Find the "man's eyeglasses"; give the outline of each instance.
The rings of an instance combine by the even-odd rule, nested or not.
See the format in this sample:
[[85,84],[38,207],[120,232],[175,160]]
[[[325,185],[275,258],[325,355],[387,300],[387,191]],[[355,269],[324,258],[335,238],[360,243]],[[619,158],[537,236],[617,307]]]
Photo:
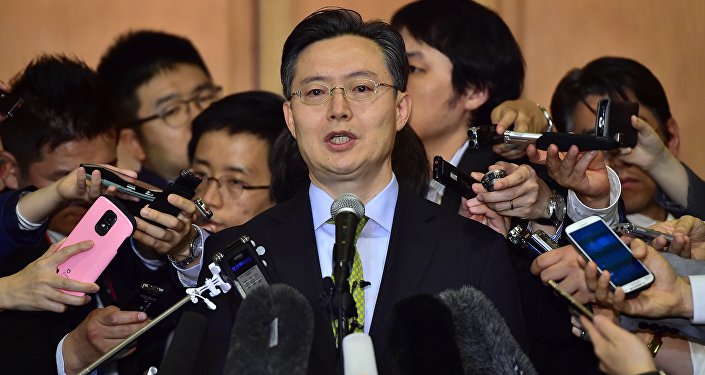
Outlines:
[[270,185],[246,185],[241,181],[230,176],[225,175],[218,178],[213,177],[201,172],[193,171],[193,173],[202,179],[202,186],[207,189],[211,182],[215,182],[219,192],[222,192],[221,188],[223,188],[228,197],[233,198],[237,198],[242,195],[245,190],[254,190],[269,189]]
[[163,120],[170,127],[178,128],[187,124],[191,119],[191,115],[190,104],[192,103],[201,111],[208,107],[210,104],[220,98],[222,90],[222,86],[208,86],[200,89],[190,98],[186,99],[177,99],[171,100],[160,105],[157,109],[157,113],[144,118],[135,120],[131,125],[138,125],[159,118]]
[[349,99],[357,101],[362,101],[369,100],[375,97],[380,86],[393,88],[398,91],[399,89],[393,85],[382,83],[378,83],[372,80],[366,79],[355,79],[347,82],[342,86],[329,87],[320,83],[312,83],[302,86],[300,90],[293,93],[289,99],[296,95],[302,103],[308,105],[318,105],[326,103],[332,98],[334,89],[341,89],[343,96]]

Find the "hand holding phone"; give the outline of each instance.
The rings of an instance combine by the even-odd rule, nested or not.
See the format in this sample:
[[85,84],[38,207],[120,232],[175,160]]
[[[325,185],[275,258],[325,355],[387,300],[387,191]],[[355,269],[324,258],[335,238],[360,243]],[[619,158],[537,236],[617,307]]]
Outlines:
[[[76,254],[58,266],[57,271],[60,276],[74,280],[85,282],[94,282],[107,266],[116,254],[121,243],[132,234],[136,225],[134,217],[126,211],[119,202],[111,198],[102,196],[97,199],[65,240],[60,249],[85,240],[92,240],[94,245],[90,250]],[[69,294],[80,296],[85,294],[81,292],[63,291]]]
[[133,294],[125,305],[120,309],[124,311],[139,311],[146,312],[151,306],[154,303],[160,299],[164,293],[164,289],[158,286],[147,283],[141,283],[137,290]]
[[596,216],[592,216],[569,225],[566,229],[566,233],[576,247],[587,260],[595,262],[600,273],[606,269],[611,273],[610,286],[612,290],[620,286],[626,293],[636,292],[649,286],[654,280],[653,274],[637,259],[633,255],[631,251],[607,225],[602,219]]
[[577,312],[591,320],[594,319],[594,314],[589,308],[578,301],[572,296],[561,288],[559,286],[554,280],[549,280],[548,284],[557,294],[568,302],[571,306],[577,310]]

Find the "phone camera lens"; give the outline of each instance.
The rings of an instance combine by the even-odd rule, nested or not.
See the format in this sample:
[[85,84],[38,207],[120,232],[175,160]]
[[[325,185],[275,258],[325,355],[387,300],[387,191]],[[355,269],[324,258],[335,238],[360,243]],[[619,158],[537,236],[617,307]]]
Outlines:
[[494,185],[497,180],[506,176],[506,171],[497,169],[498,170],[493,170],[486,173],[483,177],[481,181],[484,188],[489,192],[494,191]]
[[107,210],[102,216],[94,228],[97,234],[104,236],[117,221],[117,215],[111,210]]

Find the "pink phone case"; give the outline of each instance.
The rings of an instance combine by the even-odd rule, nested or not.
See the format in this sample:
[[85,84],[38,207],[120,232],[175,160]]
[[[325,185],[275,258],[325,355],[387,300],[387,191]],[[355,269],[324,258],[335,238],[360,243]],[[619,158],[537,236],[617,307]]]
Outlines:
[[[101,196],[93,204],[78,224],[69,235],[60,248],[63,248],[79,242],[90,240],[94,241],[94,246],[88,250],[73,256],[58,266],[58,274],[64,277],[83,282],[95,282],[98,277],[104,270],[116,254],[118,249],[125,239],[131,235],[135,227],[134,218],[125,213],[124,208],[118,206],[114,200]],[[69,294],[80,296],[85,294],[80,292],[64,291]],[[114,223],[109,226],[110,218],[114,218]]]

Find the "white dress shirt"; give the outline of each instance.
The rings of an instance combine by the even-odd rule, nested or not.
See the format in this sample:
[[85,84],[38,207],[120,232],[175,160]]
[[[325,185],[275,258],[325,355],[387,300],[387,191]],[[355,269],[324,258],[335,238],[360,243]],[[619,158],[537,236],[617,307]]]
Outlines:
[[[399,188],[399,186],[394,174],[389,184],[371,200],[365,204],[365,214],[369,219],[359,236],[356,245],[361,260],[364,280],[371,284],[364,289],[365,295],[364,333],[368,333],[371,325],[374,310],[379,291],[385,264]],[[333,260],[332,256],[333,246],[335,242],[335,225],[325,222],[331,218],[330,208],[334,198],[330,196],[312,183],[309,190],[315,234],[321,273],[324,277],[332,274]]]

